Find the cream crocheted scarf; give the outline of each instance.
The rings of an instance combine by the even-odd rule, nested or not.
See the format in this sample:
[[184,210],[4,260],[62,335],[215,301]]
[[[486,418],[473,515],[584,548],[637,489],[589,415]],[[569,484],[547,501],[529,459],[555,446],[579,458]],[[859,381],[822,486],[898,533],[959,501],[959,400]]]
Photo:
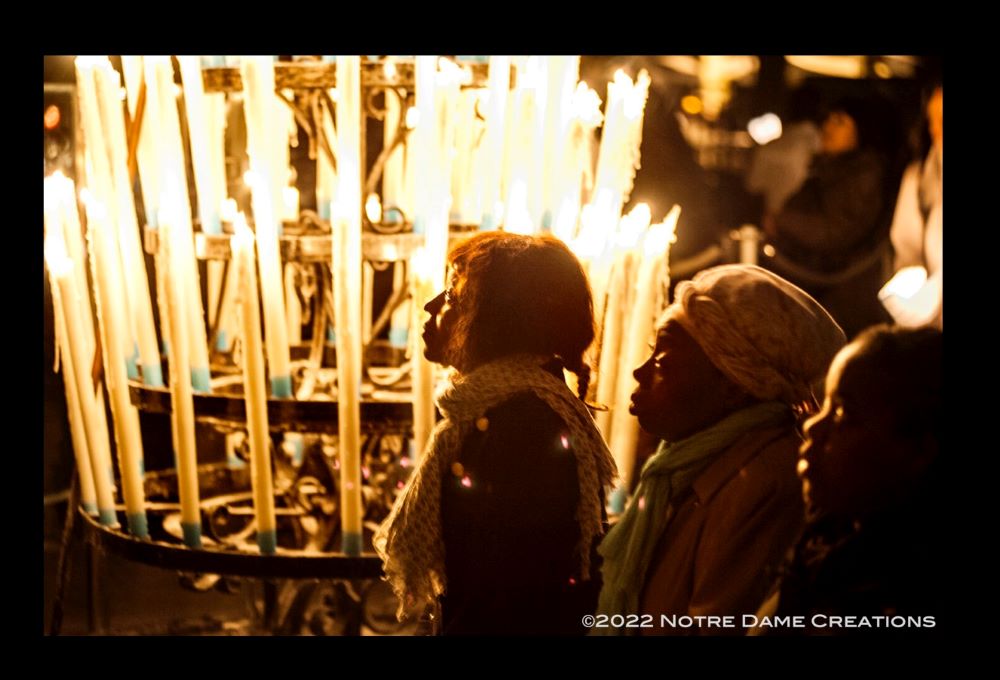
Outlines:
[[584,403],[559,379],[542,367],[549,357],[530,355],[512,355],[483,365],[464,375],[453,372],[434,399],[444,417],[435,427],[420,463],[396,501],[390,514],[376,532],[373,542],[376,551],[382,559],[387,580],[401,601],[397,615],[401,620],[407,610],[434,601],[447,589],[440,508],[442,472],[450,468],[475,422],[490,409],[520,392],[533,392],[558,414],[569,430],[579,483],[579,499],[576,515],[580,528],[580,538],[577,548],[583,580],[589,578],[591,549],[594,539],[602,533],[601,488],[610,484],[617,473],[614,461]]

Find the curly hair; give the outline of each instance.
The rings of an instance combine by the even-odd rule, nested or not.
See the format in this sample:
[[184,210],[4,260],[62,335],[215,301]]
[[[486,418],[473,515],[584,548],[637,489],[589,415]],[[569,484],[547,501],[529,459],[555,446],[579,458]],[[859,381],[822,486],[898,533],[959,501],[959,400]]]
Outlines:
[[453,332],[452,345],[457,360],[454,365],[473,366],[511,354],[528,353],[551,355],[558,358],[565,368],[578,375],[578,394],[584,399],[589,386],[591,369],[584,361],[584,353],[595,337],[593,305],[589,282],[577,258],[561,240],[550,236],[528,236],[499,231],[479,234],[455,246],[449,254],[448,261],[456,278],[456,297],[460,313]]

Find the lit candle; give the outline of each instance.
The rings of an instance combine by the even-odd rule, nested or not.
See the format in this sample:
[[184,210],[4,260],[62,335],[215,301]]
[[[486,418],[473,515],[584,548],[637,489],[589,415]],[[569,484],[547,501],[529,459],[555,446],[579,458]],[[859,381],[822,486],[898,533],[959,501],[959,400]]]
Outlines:
[[478,157],[477,151],[484,128],[483,124],[476,112],[481,92],[479,89],[470,88],[460,91],[457,98],[456,107],[454,158],[451,187],[452,198],[450,220],[452,224],[471,225],[479,225],[481,217],[477,180],[479,176],[475,171],[475,163]]
[[[144,383],[149,386],[160,387],[164,385],[155,329],[144,254],[139,237],[140,232],[134,202],[132,184],[127,165],[127,144],[120,98],[121,79],[108,60],[104,59],[97,66],[96,73],[103,118],[106,124],[105,136],[111,155],[111,167],[117,201],[118,239],[111,252],[120,251],[124,272],[130,313],[127,319],[135,327],[129,331],[136,338]],[[123,342],[129,341],[131,336],[125,335]]]
[[616,397],[613,404],[611,432],[609,447],[615,456],[620,476],[620,485],[611,499],[612,508],[617,511],[624,510],[624,493],[630,486],[634,469],[636,444],[638,437],[638,422],[625,406],[637,384],[632,371],[641,364],[655,335],[655,321],[662,309],[663,296],[657,293],[669,284],[668,267],[669,245],[673,241],[680,208],[675,205],[662,223],[650,227],[645,236],[641,262],[634,283],[633,295],[634,299],[628,321],[628,332],[624,335],[617,380]]
[[175,226],[182,220],[180,208],[165,204],[165,209],[161,211],[161,261],[165,266],[166,307],[169,315],[167,325],[173,351],[169,362],[173,438],[181,513],[181,522],[184,544],[192,548],[201,548],[201,525],[193,397],[192,388],[189,379],[190,371],[189,346],[187,341],[189,320],[183,301],[187,288],[184,275],[187,263],[183,243],[189,233],[188,229]]
[[181,132],[176,100],[179,90],[175,87],[173,68],[169,57],[147,56],[144,63],[147,86],[147,107],[155,107],[158,112],[159,129],[156,136],[159,146],[159,155],[162,163],[160,209],[160,222],[164,208],[169,211],[175,229],[180,229],[185,236],[176,241],[181,269],[175,273],[185,292],[179,302],[187,316],[186,333],[181,335],[187,344],[192,386],[197,391],[210,393],[211,389],[207,341],[199,275],[193,242],[193,231]]
[[505,183],[507,195],[504,220],[505,230],[525,234],[533,233],[537,227],[536,216],[540,219],[540,180],[541,171],[536,164],[541,160],[536,146],[540,141],[538,131],[544,112],[544,95],[542,65],[537,56],[528,57],[525,68],[519,69],[507,146],[507,179]]
[[639,152],[643,114],[648,94],[650,79],[646,70],[640,72],[635,83],[620,69],[609,84],[604,126],[599,150],[595,182],[595,193],[610,192],[610,203],[608,208],[616,222],[632,188],[635,172],[639,165]]
[[[401,210],[408,215],[408,206],[404,206],[404,180],[406,143],[402,142],[387,157],[383,170],[382,187],[382,196],[386,214],[386,221],[393,222],[400,216],[393,210]],[[385,92],[385,113],[383,139],[383,143],[386,147],[395,140],[403,115],[401,97],[395,89],[389,87]],[[387,56],[383,67],[386,78],[391,82],[395,80],[397,71],[395,57]]]
[[236,231],[232,240],[233,262],[239,282],[239,305],[243,355],[244,397],[250,446],[252,491],[257,525],[257,540],[261,554],[276,553],[277,537],[270,445],[264,360],[260,332],[259,303],[253,236],[241,213],[236,224]]
[[[330,220],[332,203],[337,191],[336,186],[337,178],[333,166],[327,156],[326,152],[321,149],[317,152],[316,185],[316,192],[318,212],[321,218],[325,220]],[[329,111],[323,106],[321,116],[321,124],[323,132],[328,141],[331,151],[336,152],[337,135],[335,127]],[[336,95],[336,91],[332,89],[327,91],[331,94],[331,101]]]
[[[597,390],[598,402],[609,406],[614,403],[619,367],[619,359],[623,335],[627,328],[633,295],[635,271],[639,257],[636,247],[644,231],[648,229],[651,217],[649,207],[643,202],[621,219],[615,239],[610,245],[614,259],[602,322],[602,341],[600,352]],[[611,410],[597,413],[596,421],[606,441],[611,441]]]
[[[219,142],[216,130],[217,122],[210,119],[209,101],[204,91],[201,57],[188,55],[178,57],[184,90],[184,100],[197,198],[198,211],[202,231],[207,234],[222,234],[221,214],[224,193],[219,193],[220,184],[217,175],[217,161],[220,150],[215,148]],[[211,260],[206,263],[207,275],[207,299],[208,327],[215,327],[217,315],[222,272],[225,265],[219,261]]]
[[284,282],[284,291],[286,302],[286,313],[289,346],[301,344],[302,307],[298,297],[295,279],[295,265],[290,263],[285,265]]
[[[74,380],[90,456],[90,466],[99,520],[103,525],[115,527],[119,525],[115,511],[113,491],[113,473],[110,451],[110,442],[103,410],[98,410],[98,401],[95,395],[95,386],[90,373],[91,358],[84,354],[85,341],[80,312],[81,305],[89,304],[89,300],[82,298],[76,289],[74,278],[70,275],[71,266],[66,255],[65,246],[57,230],[48,232],[45,244],[45,257],[50,273],[55,280],[54,294],[59,296],[65,340],[62,346],[70,351],[73,375],[68,378]],[[81,465],[79,473],[83,474],[85,466]]]
[[[417,458],[421,455],[435,425],[436,419],[434,401],[434,378],[433,365],[423,354],[421,334],[415,332],[410,334],[410,341],[413,423],[413,450]],[[412,257],[410,282],[412,299],[410,327],[416,329],[421,327],[423,320],[423,306],[436,295],[439,286],[434,280],[437,267],[432,265],[432,260],[427,250],[421,247]]]
[[[55,350],[57,362],[61,362],[64,387],[66,395],[67,411],[80,488],[81,505],[88,514],[97,515],[97,500],[84,420],[84,415],[76,380],[76,372],[68,335],[65,326],[65,315],[60,293],[60,278],[73,279],[72,262],[64,255],[57,257],[49,243],[51,239],[60,237],[47,235],[45,239],[45,254],[52,298],[55,335]],[[45,179],[45,233],[59,234],[63,228],[57,200],[52,191],[50,178]],[[74,339],[81,344],[84,338]]]
[[339,449],[341,466],[341,497],[342,551],[348,555],[360,556],[362,549],[361,441],[360,428],[361,356],[361,316],[360,301],[356,292],[362,283],[361,231],[362,227],[361,138],[361,92],[360,57],[338,55],[336,65],[338,136],[337,156],[338,168],[338,193],[333,222],[333,258],[332,262],[336,323]]
[[[104,206],[117,206],[118,204],[112,173],[110,156],[111,144],[107,141],[102,120],[96,75],[96,71],[101,60],[97,57],[78,57],[75,62],[78,88],[77,89],[82,125],[85,131],[87,172],[90,194]],[[128,370],[130,377],[139,378],[135,362],[135,343],[131,332],[121,339],[124,344],[120,349],[124,360],[128,362]],[[113,293],[122,299],[123,304],[127,304],[128,291],[121,287]],[[120,266],[118,257],[114,266]]]
[[551,56],[546,58],[546,73],[548,96],[544,119],[541,186],[542,192],[542,211],[540,225],[543,232],[553,229],[555,215],[558,205],[559,173],[570,137],[570,130],[574,112],[574,92],[579,76],[580,56]]
[[486,129],[483,140],[484,154],[484,176],[482,194],[482,219],[480,225],[480,230],[493,230],[500,224],[502,208],[500,196],[503,162],[507,97],[510,84],[510,59],[506,56],[491,56],[489,62],[488,89],[488,103],[486,117]]
[[[407,346],[410,315],[411,299],[407,298],[392,312],[390,321],[389,340],[390,345],[395,348],[405,349]],[[407,285],[405,267],[404,262],[400,261],[394,264],[393,273],[393,293],[402,289]]]
[[178,56],[184,91],[184,99],[197,197],[198,211],[203,232],[210,234],[221,233],[221,213],[222,197],[215,194],[217,185],[212,176],[210,141],[208,125],[208,114],[205,99],[201,66],[199,56]]
[[130,401],[125,359],[120,352],[128,333],[127,314],[120,297],[115,293],[124,287],[123,278],[119,267],[115,245],[106,211],[94,201],[87,205],[88,222],[91,250],[91,262],[96,292],[98,315],[105,350],[102,354],[105,373],[105,382],[109,393],[128,525],[131,533],[140,538],[149,537],[145,506],[142,469],[143,451],[137,410]]
[[[149,95],[153,84],[147,81],[146,99],[142,112],[142,121],[137,149],[137,165],[141,181],[145,218],[150,227],[156,228],[159,210],[161,164],[156,133],[160,129],[158,105],[154,104]],[[127,100],[130,117],[134,121],[138,112],[139,95],[144,77],[143,56],[122,55],[123,72],[126,84]]]
[[250,184],[251,188],[261,288],[264,308],[265,338],[272,397],[287,398],[292,396],[287,324],[279,248],[280,227],[278,218],[282,192],[275,184],[278,167],[274,157],[275,151],[268,135],[275,129],[273,60],[269,57],[246,57],[242,69],[247,127],[247,146],[253,174]]
[[584,182],[588,178],[593,179],[591,144],[595,131],[602,121],[601,102],[596,92],[581,82],[574,93],[572,103],[572,113],[567,142],[563,148],[561,162],[556,178],[552,203],[557,209],[552,227],[556,236],[569,243],[576,235],[581,208],[581,198]]

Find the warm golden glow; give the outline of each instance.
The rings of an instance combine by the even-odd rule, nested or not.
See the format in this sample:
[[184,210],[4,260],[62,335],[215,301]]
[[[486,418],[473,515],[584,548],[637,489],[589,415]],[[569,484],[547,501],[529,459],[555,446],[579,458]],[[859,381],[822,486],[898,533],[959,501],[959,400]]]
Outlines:
[[687,95],[681,99],[681,107],[684,112],[690,115],[697,115],[701,113],[703,109],[703,105],[701,99],[695,95]]
[[405,123],[407,129],[411,130],[417,127],[420,119],[420,111],[415,106],[411,106],[406,110]]
[[885,285],[882,290],[886,294],[895,295],[905,300],[912,298],[923,286],[926,282],[927,278],[927,272],[925,268],[921,266],[911,266],[900,269]]
[[676,240],[676,227],[680,212],[680,206],[675,204],[662,223],[651,226],[648,230],[643,244],[644,254],[653,257],[660,256],[667,252],[668,246]]
[[382,220],[382,206],[378,193],[371,193],[367,198],[365,204],[365,212],[369,222],[376,224],[380,224]]
[[57,229],[52,229],[46,233],[44,241],[44,255],[47,266],[54,276],[60,277],[68,275],[72,269],[72,263],[68,256],[63,240]]

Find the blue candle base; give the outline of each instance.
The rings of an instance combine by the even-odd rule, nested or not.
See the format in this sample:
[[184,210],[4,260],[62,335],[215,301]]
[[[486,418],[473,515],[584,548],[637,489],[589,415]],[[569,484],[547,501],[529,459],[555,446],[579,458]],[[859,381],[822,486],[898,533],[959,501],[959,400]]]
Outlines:
[[100,509],[98,515],[99,523],[105,526],[112,527],[118,527],[119,524],[115,510],[113,509]]
[[496,229],[497,224],[495,219],[492,214],[487,214],[483,216],[482,221],[479,228],[480,231],[490,231]]
[[142,374],[144,385],[151,387],[164,387],[162,372],[162,366],[158,363],[147,365],[144,364],[142,368]]
[[257,532],[257,541],[261,554],[275,554],[277,547],[277,535],[276,530],[267,530],[269,531]]
[[126,369],[128,380],[138,380],[140,376],[138,365],[139,354],[137,345],[135,345],[132,354],[126,358]]
[[213,214],[208,217],[209,218],[202,223],[202,231],[208,234],[217,235],[222,233],[221,217],[217,214]]
[[191,380],[193,391],[207,393],[211,392],[210,371],[208,367],[200,367],[198,368],[191,368]]
[[344,532],[342,540],[342,552],[346,555],[354,557],[360,556],[362,552],[362,534]]
[[549,210],[545,210],[542,217],[541,224],[541,232],[550,232],[551,230],[553,218],[552,212]]
[[216,350],[222,352],[227,351],[228,347],[228,341],[227,334],[225,330],[219,330],[217,335],[216,342]]
[[194,524],[182,523],[181,524],[183,535],[183,540],[185,545],[191,548],[201,548],[201,527],[200,523]]
[[612,513],[619,514],[624,512],[627,498],[627,491],[623,488],[617,488],[612,491],[609,501],[609,506]]
[[271,376],[271,393],[274,398],[290,398],[292,395],[292,382],[290,376]]
[[390,345],[395,348],[406,349],[408,338],[408,328],[390,328],[388,336]]
[[98,516],[98,510],[96,504],[92,503],[85,502],[81,504],[84,511],[89,515],[94,516]]
[[333,328],[328,326],[327,329],[327,344],[336,344],[336,333]]
[[147,517],[145,512],[127,515],[127,522],[130,533],[138,538],[145,539],[149,537]]

